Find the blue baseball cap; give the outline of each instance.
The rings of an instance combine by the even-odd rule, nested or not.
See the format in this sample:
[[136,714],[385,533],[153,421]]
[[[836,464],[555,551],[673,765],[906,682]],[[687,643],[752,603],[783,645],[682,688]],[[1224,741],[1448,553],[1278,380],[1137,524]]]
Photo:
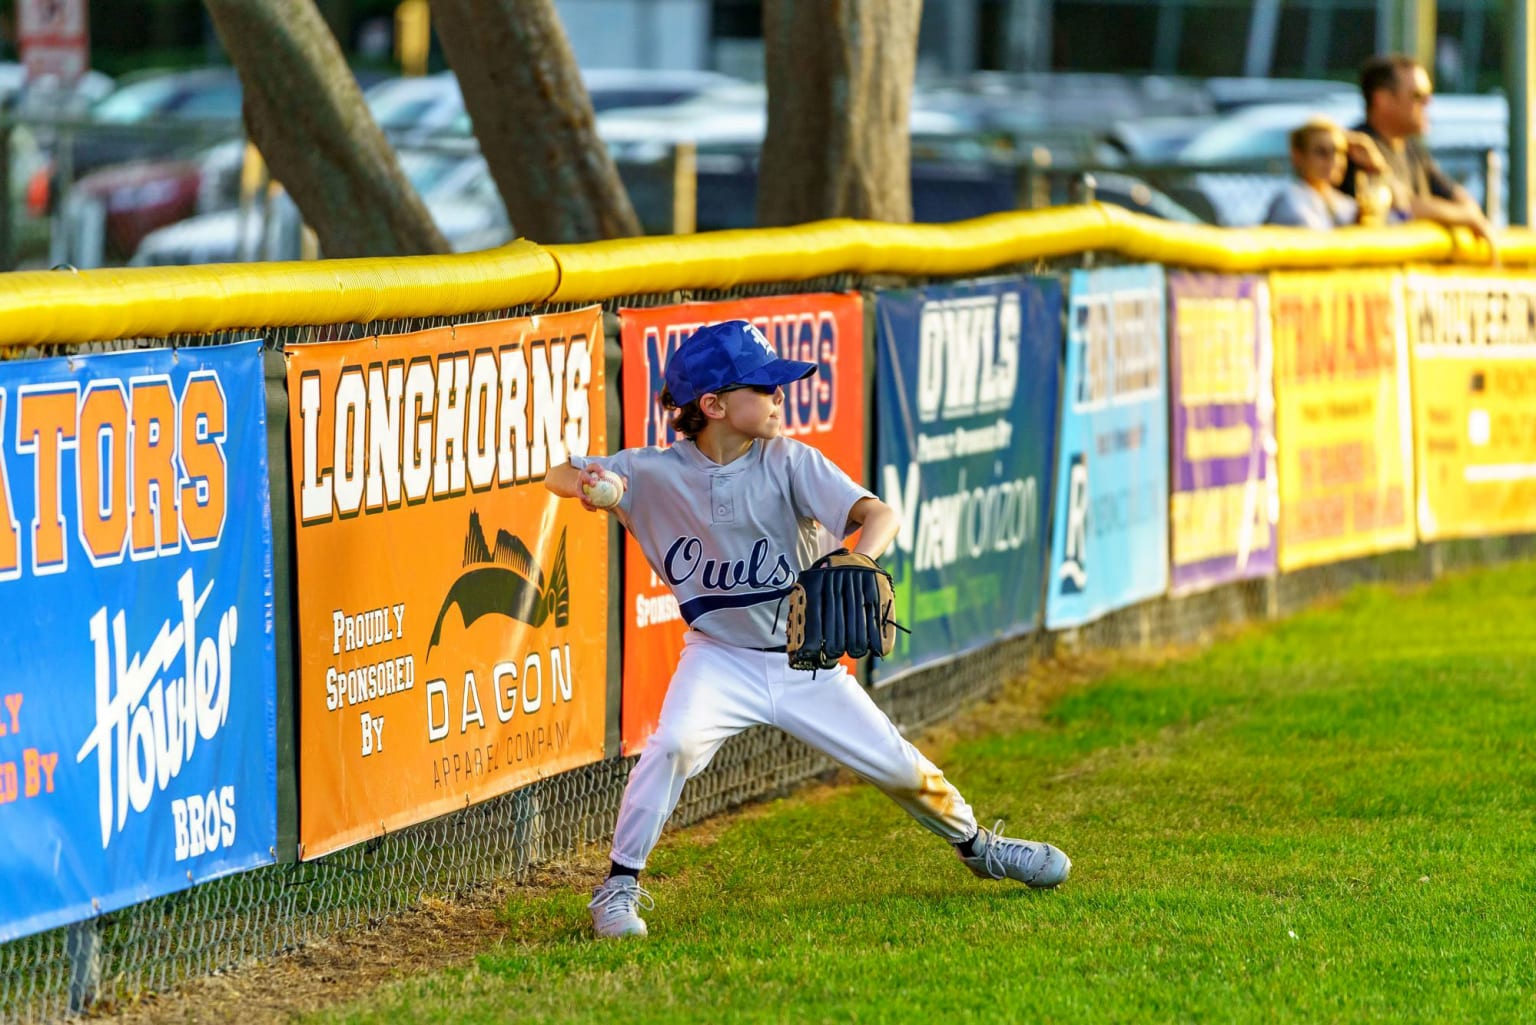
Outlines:
[[738,385],[784,385],[810,376],[819,369],[815,363],[782,359],[761,331],[746,320],[734,320],[703,327],[686,339],[668,360],[665,371],[665,383],[673,401],[681,407],[705,394]]

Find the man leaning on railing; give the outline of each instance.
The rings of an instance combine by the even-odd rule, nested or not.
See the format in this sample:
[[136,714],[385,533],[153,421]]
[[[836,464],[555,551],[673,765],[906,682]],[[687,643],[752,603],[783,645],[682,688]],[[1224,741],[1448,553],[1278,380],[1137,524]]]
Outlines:
[[1497,255],[1490,222],[1466,190],[1447,175],[1429,153],[1421,138],[1428,125],[1427,108],[1433,93],[1429,75],[1414,59],[1400,55],[1370,58],[1361,69],[1361,88],[1365,105],[1365,120],[1351,139],[1349,166],[1342,185],[1343,191],[1365,201],[1361,205],[1370,208],[1373,195],[1390,196],[1390,207],[1406,219],[1428,219],[1449,226],[1464,226],[1483,239]]

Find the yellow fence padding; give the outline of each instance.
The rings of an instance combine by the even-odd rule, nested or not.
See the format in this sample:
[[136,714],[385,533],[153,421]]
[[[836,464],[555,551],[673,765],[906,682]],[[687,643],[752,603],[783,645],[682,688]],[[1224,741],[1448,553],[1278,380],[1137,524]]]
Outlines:
[[550,299],[561,302],[586,302],[617,296],[689,289],[722,289],[749,283],[803,280],[840,273],[915,276],[956,276],[1035,259],[1105,248],[1110,225],[1100,207],[1069,207],[1005,213],[949,224],[891,224],[840,219],[782,228],[734,230],[686,236],[651,237],[548,248],[562,268],[560,287]]
[[1232,273],[1282,269],[1347,268],[1374,265],[1441,262],[1455,257],[1485,263],[1486,252],[1477,248],[1469,232],[1461,239],[1429,221],[1384,228],[1348,228],[1331,231],[1284,227],[1262,227],[1238,230],[1165,222],[1112,207],[1105,212],[1118,229],[1112,248],[1130,259]]
[[551,255],[532,243],[518,241],[490,251],[458,255],[156,268],[16,272],[0,275],[0,345],[72,343],[119,338],[154,337],[228,329],[359,322],[401,317],[464,314],[542,301],[554,290],[558,272]]
[[[447,256],[70,272],[22,272],[0,275],[0,346],[80,342],[248,328],[351,322],[479,312],[538,302],[587,302],[628,295],[728,288],[745,284],[805,280],[839,274],[956,277],[1075,253],[1112,252],[1133,260],[1225,272],[1458,262],[1487,263],[1487,248],[1463,229],[1449,231],[1429,223],[1377,229],[1352,228],[1329,232],[1281,228],[1229,229],[1172,223],[1101,204],[1002,213],[950,224],[894,224],[832,219],[793,227],[741,230],[544,247],[523,240],[480,253]],[[1536,232],[1515,228],[1499,238],[1504,265],[1536,263]]]
[[843,271],[855,261],[861,246],[856,222],[835,220],[785,228],[731,230],[692,235],[644,237],[583,244],[550,246],[547,250],[560,267],[560,283],[550,300],[558,302],[585,302],[619,296],[687,289],[723,289],[746,283],[781,280],[802,280]]
[[[1510,228],[1499,235],[1499,251],[1501,262],[1507,266],[1529,266],[1536,263],[1536,232],[1529,228]],[[1470,262],[1481,262],[1474,260]]]

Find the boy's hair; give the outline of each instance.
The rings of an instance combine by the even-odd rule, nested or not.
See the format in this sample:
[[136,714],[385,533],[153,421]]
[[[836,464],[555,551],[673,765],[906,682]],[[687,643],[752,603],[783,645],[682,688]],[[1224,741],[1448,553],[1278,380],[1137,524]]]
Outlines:
[[695,439],[708,423],[708,419],[700,408],[697,399],[680,406],[674,400],[669,389],[664,387],[659,397],[664,408],[675,411],[673,417],[672,424],[675,430],[691,440]]

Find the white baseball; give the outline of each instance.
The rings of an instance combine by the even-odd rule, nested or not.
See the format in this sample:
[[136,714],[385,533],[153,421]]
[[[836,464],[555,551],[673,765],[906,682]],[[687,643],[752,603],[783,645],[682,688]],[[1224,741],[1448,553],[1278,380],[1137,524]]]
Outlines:
[[583,491],[588,502],[594,507],[604,509],[616,506],[622,498],[624,491],[623,479],[613,471],[603,470],[601,480],[594,484],[583,484]]

